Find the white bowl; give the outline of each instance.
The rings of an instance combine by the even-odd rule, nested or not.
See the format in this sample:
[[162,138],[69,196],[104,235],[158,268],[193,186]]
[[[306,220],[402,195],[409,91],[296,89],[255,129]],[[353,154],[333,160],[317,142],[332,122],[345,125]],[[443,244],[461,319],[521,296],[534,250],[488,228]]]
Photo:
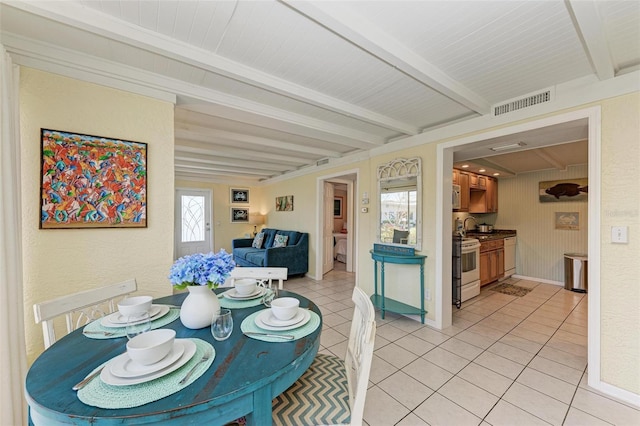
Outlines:
[[257,286],[257,280],[253,279],[240,279],[235,281],[234,285],[237,293],[241,296],[246,296],[252,294],[256,290]]
[[277,319],[285,321],[290,319],[294,317],[298,311],[299,305],[299,299],[292,297],[283,297],[274,299],[271,303],[271,309],[273,314]]
[[127,342],[126,346],[128,355],[133,361],[143,365],[150,365],[158,362],[164,358],[170,351],[174,344],[176,332],[171,329],[156,329],[136,336]]
[[129,297],[122,300],[118,303],[118,309],[121,315],[125,317],[138,316],[141,314],[150,310],[152,305],[152,296],[132,296],[134,297]]

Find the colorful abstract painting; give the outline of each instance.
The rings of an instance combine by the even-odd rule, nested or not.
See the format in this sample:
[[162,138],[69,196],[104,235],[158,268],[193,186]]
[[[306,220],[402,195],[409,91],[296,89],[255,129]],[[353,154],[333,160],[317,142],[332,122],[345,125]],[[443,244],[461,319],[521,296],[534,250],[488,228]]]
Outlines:
[[146,227],[147,182],[146,151],[147,147],[145,143],[127,141],[46,129],[41,129],[41,209],[40,228],[45,229],[121,227]]

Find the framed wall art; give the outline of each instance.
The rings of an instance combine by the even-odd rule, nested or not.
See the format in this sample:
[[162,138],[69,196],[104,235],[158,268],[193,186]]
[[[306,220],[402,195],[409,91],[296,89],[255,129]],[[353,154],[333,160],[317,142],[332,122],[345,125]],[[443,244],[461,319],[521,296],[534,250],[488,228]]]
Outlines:
[[555,229],[560,230],[580,230],[579,216],[579,212],[555,212]]
[[334,196],[333,212],[334,218],[338,219],[342,219],[343,217],[343,211],[344,197],[340,196],[336,196],[335,198]]
[[539,202],[545,202],[581,201],[586,202],[588,197],[588,178],[576,178],[574,179],[548,181],[543,181],[539,182]]
[[232,224],[233,223],[249,223],[249,208],[238,208],[232,207],[231,209],[231,213],[230,215]]
[[41,229],[147,227],[147,144],[143,143],[90,135],[46,129],[41,129],[41,179],[40,192],[41,204],[39,225]]
[[230,188],[230,200],[231,204],[249,204],[249,189],[239,188]]
[[284,196],[276,197],[276,211],[293,211],[293,195],[288,195],[290,196]]

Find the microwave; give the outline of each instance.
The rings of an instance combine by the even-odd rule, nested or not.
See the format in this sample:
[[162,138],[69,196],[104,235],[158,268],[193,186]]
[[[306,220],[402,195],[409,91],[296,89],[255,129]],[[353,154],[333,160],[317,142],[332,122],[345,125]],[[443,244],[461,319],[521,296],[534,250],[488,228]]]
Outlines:
[[461,189],[460,185],[454,184],[452,186],[452,209],[456,210],[460,209],[460,205]]

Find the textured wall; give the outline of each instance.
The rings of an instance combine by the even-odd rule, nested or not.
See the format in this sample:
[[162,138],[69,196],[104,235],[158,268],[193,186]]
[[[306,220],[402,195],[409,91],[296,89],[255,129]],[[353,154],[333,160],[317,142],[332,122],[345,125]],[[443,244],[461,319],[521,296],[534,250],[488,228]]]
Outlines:
[[[602,103],[602,155],[601,226],[601,299],[601,380],[640,395],[640,193],[637,186],[640,181],[640,94],[631,95],[610,99]],[[629,244],[612,244],[610,230],[611,226],[629,226]]]
[[[588,165],[571,167],[566,171],[548,171],[522,174],[517,177],[499,179],[498,189],[499,195],[499,210],[496,216],[495,227],[501,229],[517,229],[516,274],[564,283],[564,253],[588,253],[588,203],[577,201],[550,202],[540,203],[538,195],[539,182],[576,178],[586,178],[588,174]],[[580,230],[555,230],[555,212],[579,212]]]
[[[41,326],[34,323],[32,304],[79,291],[119,282],[132,277],[137,279],[139,292],[156,296],[168,295],[172,292],[167,277],[172,261],[173,245],[173,188],[174,184],[173,141],[173,105],[141,96],[30,69],[24,67],[21,72],[20,107],[21,129],[23,241],[25,321],[28,359],[30,363],[43,349]],[[40,127],[117,138],[147,143],[148,179],[148,227],[137,229],[97,229],[39,230]]]

